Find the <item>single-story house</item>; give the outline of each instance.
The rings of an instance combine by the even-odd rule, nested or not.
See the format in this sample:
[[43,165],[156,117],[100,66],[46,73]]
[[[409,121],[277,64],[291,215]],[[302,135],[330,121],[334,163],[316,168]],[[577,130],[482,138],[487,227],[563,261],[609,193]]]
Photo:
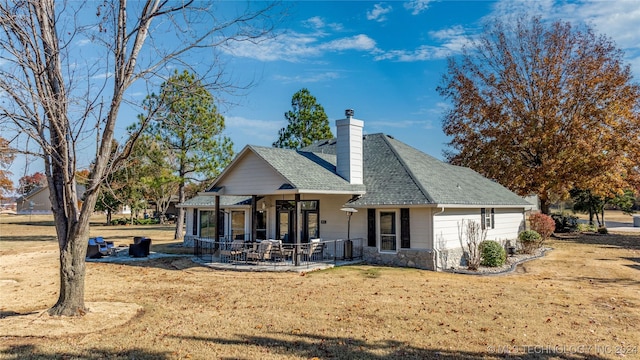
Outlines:
[[364,121],[354,119],[352,110],[347,110],[345,119],[337,120],[337,138],[318,142],[300,150],[284,149],[247,145],[207,190],[179,205],[187,210],[185,246],[193,246],[194,240],[201,238],[228,239],[280,239],[284,242],[303,243],[315,238],[332,239],[361,238],[363,245],[363,259],[369,263],[437,270],[460,266],[464,262],[462,241],[460,235],[464,221],[477,221],[486,231],[487,239],[514,241],[525,225],[525,212],[531,204],[499,184],[468,168],[447,164],[385,134],[363,134]]
[[[50,199],[50,194],[48,184],[36,187],[23,196],[20,196],[17,200],[17,214],[52,214],[52,207]],[[77,184],[78,197],[81,199],[86,189],[85,185]],[[82,201],[79,199],[79,207]]]

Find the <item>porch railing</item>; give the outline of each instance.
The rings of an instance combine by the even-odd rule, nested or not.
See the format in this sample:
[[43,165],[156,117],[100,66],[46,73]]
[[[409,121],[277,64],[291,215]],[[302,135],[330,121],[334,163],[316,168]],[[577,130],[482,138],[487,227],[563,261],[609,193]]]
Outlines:
[[261,241],[253,242],[247,241],[240,244],[229,239],[223,239],[217,240],[197,237],[194,241],[194,256],[206,262],[240,265],[285,266],[309,266],[315,263],[336,263],[346,261],[359,260],[363,259],[363,249],[364,239],[360,238],[351,239],[323,240],[306,243],[294,244],[280,244],[272,242],[270,248],[264,244],[260,247]]

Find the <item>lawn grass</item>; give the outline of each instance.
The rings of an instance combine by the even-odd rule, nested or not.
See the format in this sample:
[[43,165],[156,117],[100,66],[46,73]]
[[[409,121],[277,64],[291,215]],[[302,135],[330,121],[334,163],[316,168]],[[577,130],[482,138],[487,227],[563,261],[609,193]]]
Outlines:
[[[475,276],[363,265],[343,267],[303,274],[286,273],[218,271],[199,266],[185,258],[167,258],[126,264],[88,263],[85,300],[89,303],[114,303],[114,314],[121,303],[134,303],[143,308],[130,322],[94,332],[89,324],[83,333],[60,336],[5,336],[0,343],[1,359],[187,359],[484,359],[503,358],[506,351],[525,359],[595,359],[640,358],[640,234],[610,234],[606,235],[578,235],[550,241],[551,250],[545,257],[522,264],[515,273],[501,276]],[[57,299],[58,283],[57,251],[52,228],[40,221],[33,225],[4,217],[0,218],[0,300],[1,322],[52,306]],[[92,226],[91,234],[127,242],[134,235],[152,233],[156,249],[172,249],[173,227],[102,227]]]

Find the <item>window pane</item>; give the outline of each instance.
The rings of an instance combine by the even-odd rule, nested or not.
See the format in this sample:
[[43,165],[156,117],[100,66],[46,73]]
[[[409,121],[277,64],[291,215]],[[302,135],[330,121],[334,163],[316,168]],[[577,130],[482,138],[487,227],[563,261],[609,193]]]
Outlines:
[[301,201],[301,209],[304,210],[315,210],[317,209],[318,201],[314,200],[312,201]]
[[279,212],[278,217],[279,215],[279,227],[278,231],[279,239],[286,240],[283,242],[288,242],[289,224],[289,213],[287,212]]
[[309,239],[313,239],[318,237],[318,213],[314,212],[308,212],[307,215],[307,227]]
[[215,228],[216,224],[215,220],[214,211],[200,211],[200,238],[208,238],[215,239]]
[[245,220],[245,215],[244,211],[232,211],[232,239],[245,239],[245,226],[244,228]]
[[380,212],[380,226],[381,246],[381,250],[386,251],[396,251],[396,216],[395,212]]
[[267,221],[267,212],[265,211],[258,211],[257,216],[256,232],[257,239],[267,239],[266,223]]

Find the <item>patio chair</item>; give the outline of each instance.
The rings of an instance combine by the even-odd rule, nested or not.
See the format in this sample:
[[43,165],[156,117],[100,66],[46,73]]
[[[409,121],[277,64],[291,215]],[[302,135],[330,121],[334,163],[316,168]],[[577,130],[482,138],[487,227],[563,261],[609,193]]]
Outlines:
[[271,240],[272,245],[271,254],[270,254],[272,259],[277,260],[285,260],[291,258],[292,258],[293,253],[293,249],[291,248],[284,248],[281,240]]
[[106,254],[106,248],[102,248],[105,252],[105,254],[101,253],[101,247],[95,240],[95,238],[89,238],[88,240],[86,257],[92,259],[101,258],[101,257]]
[[140,239],[138,243],[130,244],[129,249],[129,255],[135,257],[146,257],[149,255],[150,251],[151,239],[146,237],[141,239]]
[[98,245],[102,253],[103,251],[105,255],[110,254],[111,250],[115,247],[113,241],[106,241],[101,237],[95,237],[95,241]]
[[251,249],[245,252],[247,261],[252,260],[258,261],[262,261],[271,259],[271,255],[272,243],[270,240],[264,240],[259,243],[257,249]]
[[230,243],[225,244],[229,247],[221,250],[220,253],[221,258],[226,257],[227,259],[231,259],[238,260],[244,252],[244,240],[238,239],[234,240]]
[[324,243],[321,242],[321,239],[312,239],[308,245],[308,246],[303,249],[303,260],[309,261],[322,260],[324,251]]

